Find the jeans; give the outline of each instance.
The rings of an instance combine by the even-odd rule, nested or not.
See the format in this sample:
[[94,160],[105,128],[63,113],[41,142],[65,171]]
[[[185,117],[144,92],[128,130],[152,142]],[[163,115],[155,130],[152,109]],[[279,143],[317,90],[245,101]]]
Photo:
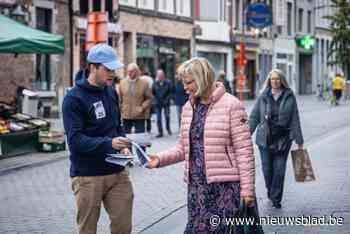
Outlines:
[[123,123],[124,129],[126,134],[130,134],[133,126],[134,128],[135,126],[135,133],[144,133],[145,131],[145,119],[123,119]]
[[165,105],[167,106],[157,106],[157,110],[156,111],[157,115],[157,119],[158,131],[161,136],[163,134],[162,117],[162,111],[164,108],[164,112],[166,123],[166,128],[169,134],[170,132],[171,134],[170,123],[170,105]]
[[266,189],[267,189],[267,193],[270,200],[274,203],[280,203],[282,200],[284,183],[286,168],[287,161],[289,152],[292,142],[291,141],[288,147],[287,146],[285,151],[281,152],[275,152],[271,151],[267,148],[259,147],[260,154],[261,158],[262,168],[264,176]]

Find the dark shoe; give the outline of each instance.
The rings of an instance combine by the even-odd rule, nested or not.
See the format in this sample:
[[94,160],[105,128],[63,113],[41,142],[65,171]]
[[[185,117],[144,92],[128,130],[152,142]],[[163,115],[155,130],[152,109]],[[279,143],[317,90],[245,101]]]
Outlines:
[[273,203],[273,207],[277,209],[281,209],[281,203],[275,202]]
[[168,135],[172,135],[172,134],[171,130],[168,130]]
[[134,162],[133,161],[129,161],[127,164],[128,167],[133,167],[134,166]]
[[163,137],[163,134],[160,134],[156,135],[156,138],[160,138]]

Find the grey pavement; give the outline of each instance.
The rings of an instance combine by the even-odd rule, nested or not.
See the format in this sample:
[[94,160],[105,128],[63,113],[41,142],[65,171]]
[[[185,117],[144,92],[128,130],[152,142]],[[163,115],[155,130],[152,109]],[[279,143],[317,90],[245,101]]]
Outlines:
[[[68,152],[60,152],[55,154],[34,154],[0,160],[0,185],[1,189],[0,198],[1,205],[0,214],[0,233],[43,233],[47,234],[64,233],[75,233],[75,209],[74,198],[70,188],[69,171],[69,162],[67,158]],[[311,155],[323,155],[327,151],[332,156],[313,159],[317,176],[317,181],[309,184],[295,184],[289,167],[287,174],[287,182],[284,202],[291,205],[284,207],[282,215],[293,215],[300,211],[308,211],[314,214],[327,214],[332,211],[332,196],[338,207],[341,199],[346,201],[335,213],[345,216],[350,209],[346,181],[349,155],[339,139],[347,139],[346,129],[350,125],[347,117],[350,113],[350,106],[348,102],[338,107],[330,107],[326,102],[319,102],[312,96],[299,96],[298,100],[301,111],[301,117],[306,139],[306,147],[310,146]],[[147,170],[136,166],[129,169],[133,181],[135,197],[133,219],[133,231],[137,233],[142,231],[146,233],[181,233],[185,224],[186,186],[183,182],[183,163],[155,170]],[[158,139],[154,139],[153,145],[149,152],[156,152],[167,149],[175,144],[177,137],[177,124],[174,116],[172,123],[173,135]],[[260,170],[260,163],[257,156],[257,193],[262,214],[268,214],[274,210],[265,209],[265,196],[263,181]],[[106,213],[102,211],[98,229],[100,233],[108,233],[108,219]],[[328,138],[339,140],[339,145],[332,145]],[[252,108],[253,101],[244,102],[248,110]],[[341,149],[341,154],[334,155],[334,149]],[[162,225],[166,227],[160,231],[153,231]],[[53,125],[57,128],[61,127],[60,123],[56,121]],[[156,135],[155,121],[152,125]],[[317,144],[325,147],[321,148],[316,147]],[[333,160],[340,157],[341,161]],[[175,228],[173,223],[178,223]],[[330,165],[329,169],[324,167]],[[283,233],[279,228],[279,233]]]

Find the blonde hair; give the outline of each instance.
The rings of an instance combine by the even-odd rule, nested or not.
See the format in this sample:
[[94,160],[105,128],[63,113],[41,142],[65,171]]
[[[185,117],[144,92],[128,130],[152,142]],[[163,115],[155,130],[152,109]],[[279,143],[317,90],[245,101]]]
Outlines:
[[140,71],[140,70],[139,66],[135,63],[130,63],[129,65],[128,63],[127,70],[135,70]]
[[207,59],[200,57],[195,57],[182,63],[177,70],[177,74],[178,74],[180,80],[187,76],[191,76],[194,80],[198,88],[197,92],[195,94],[196,97],[201,97],[211,90],[215,81],[215,74],[213,69]]
[[289,87],[288,83],[284,74],[280,69],[272,69],[267,76],[266,80],[265,81],[262,89],[261,92],[264,92],[267,88],[271,88],[271,79],[272,73],[276,73],[280,79],[281,81],[281,85],[283,89],[288,89]]

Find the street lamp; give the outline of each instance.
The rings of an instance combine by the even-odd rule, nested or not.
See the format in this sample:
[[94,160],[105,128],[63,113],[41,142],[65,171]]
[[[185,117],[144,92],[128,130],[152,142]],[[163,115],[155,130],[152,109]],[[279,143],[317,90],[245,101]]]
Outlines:
[[27,18],[28,14],[27,11],[24,11],[22,6],[21,4],[17,4],[15,8],[12,11],[10,15],[11,15],[11,17],[17,21],[22,23],[25,24],[27,23]]

